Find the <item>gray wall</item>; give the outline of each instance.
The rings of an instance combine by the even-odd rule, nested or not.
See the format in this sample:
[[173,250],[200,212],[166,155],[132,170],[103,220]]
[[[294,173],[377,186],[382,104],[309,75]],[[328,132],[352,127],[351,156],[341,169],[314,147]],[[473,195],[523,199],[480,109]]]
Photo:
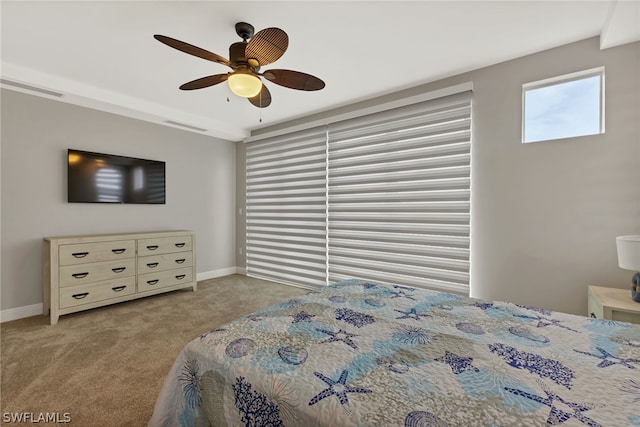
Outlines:
[[246,259],[245,255],[246,243],[246,223],[245,219],[246,203],[246,162],[246,145],[239,141],[236,145],[236,157],[237,161],[236,170],[236,186],[237,190],[236,199],[236,212],[237,218],[236,237],[236,267],[246,269]]
[[[504,300],[578,314],[586,314],[588,284],[627,288],[633,273],[617,268],[615,237],[624,234],[640,234],[640,76],[640,42],[600,51],[598,37],[578,42],[431,83],[415,88],[309,117],[304,120],[330,120],[330,116],[470,81],[474,83],[472,138],[472,229],[471,295],[475,297],[494,300]],[[523,145],[521,141],[521,84],[598,66],[606,66],[606,134]],[[299,120],[259,130],[263,133],[305,123]],[[239,220],[237,242],[244,241],[244,222]],[[238,171],[244,162],[244,150],[237,151]],[[238,185],[238,201],[244,201],[243,186]],[[238,257],[238,266],[244,266],[243,257]]]
[[[235,267],[235,147],[234,143],[34,96],[3,90],[1,94],[1,197],[1,309],[24,307],[42,302],[42,240],[44,236],[184,229],[195,230],[197,245],[197,273],[204,273]],[[167,205],[67,204],[66,199],[66,148],[71,148],[166,161]]]

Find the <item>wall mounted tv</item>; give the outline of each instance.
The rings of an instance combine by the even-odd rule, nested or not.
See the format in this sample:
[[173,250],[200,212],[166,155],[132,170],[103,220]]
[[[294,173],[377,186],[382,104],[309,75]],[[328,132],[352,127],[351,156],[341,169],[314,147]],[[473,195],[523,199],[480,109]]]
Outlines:
[[133,204],[165,204],[165,162],[84,151],[72,149],[68,149],[67,161],[68,167],[68,203],[104,203]]

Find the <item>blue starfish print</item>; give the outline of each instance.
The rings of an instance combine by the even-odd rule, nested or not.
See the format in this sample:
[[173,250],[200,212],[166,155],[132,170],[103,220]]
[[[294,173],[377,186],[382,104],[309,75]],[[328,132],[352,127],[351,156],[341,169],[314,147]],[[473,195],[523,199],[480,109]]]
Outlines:
[[515,317],[525,318],[534,320],[538,320],[537,327],[545,327],[551,325],[566,329],[575,332],[579,333],[578,331],[561,324],[561,320],[547,318],[539,315],[532,316],[528,315],[524,315],[514,314]]
[[473,358],[467,358],[461,357],[455,354],[445,350],[445,356],[434,360],[442,362],[449,364],[454,374],[456,375],[468,370],[472,370],[475,372],[479,372],[479,369],[472,365]]
[[574,349],[575,352],[592,356],[602,360],[597,366],[601,368],[607,367],[612,365],[619,364],[626,367],[630,369],[637,369],[630,363],[640,363],[640,359],[623,359],[613,355],[608,352],[600,347],[595,347],[601,354],[599,355]]
[[396,289],[401,289],[411,291],[415,291],[415,288],[404,286],[398,285],[394,285],[392,286]]
[[492,303],[483,303],[477,302],[479,303],[474,303],[473,305],[483,310],[486,310],[493,307],[494,304]]
[[340,404],[348,410],[349,409],[344,406],[349,404],[348,393],[363,393],[365,394],[372,393],[372,390],[359,387],[352,387],[347,385],[346,383],[349,371],[343,370],[338,380],[337,381],[327,377],[317,371],[313,374],[329,386],[310,400],[308,405],[311,406],[328,397],[334,395],[338,398]]
[[302,311],[291,316],[293,317],[292,323],[306,322],[310,322],[312,318],[317,316],[304,312],[306,311]]
[[331,336],[321,343],[327,343],[332,342],[341,341],[352,348],[357,350],[358,346],[351,340],[351,338],[359,335],[349,333],[341,328],[337,332],[329,331],[331,330],[321,329],[317,328],[316,330]]
[[392,292],[392,296],[389,298],[400,298],[402,297],[416,301],[415,300],[415,298],[411,295],[406,292],[402,289],[398,289],[400,290],[394,291]]
[[398,317],[395,319],[405,319],[412,318],[410,319],[420,320],[420,316],[425,317],[431,317],[431,315],[427,314],[421,314],[417,313],[415,308],[413,308],[408,311],[404,311],[396,309],[393,310],[403,314],[405,315],[403,316]]
[[513,304],[516,305],[518,307],[533,311],[539,312],[539,313],[547,315],[551,315],[552,313],[551,311],[535,307],[528,306],[519,304]]
[[[550,425],[563,423],[571,418],[575,418],[585,424],[594,427],[601,427],[600,424],[585,416],[581,413],[593,409],[593,406],[574,402],[570,402],[563,399],[555,393],[549,390],[541,384],[547,397],[543,397],[517,389],[505,387],[505,390],[517,395],[525,397],[529,399],[543,404],[551,408],[547,421]],[[573,413],[567,412],[554,405],[554,400],[573,410]]]

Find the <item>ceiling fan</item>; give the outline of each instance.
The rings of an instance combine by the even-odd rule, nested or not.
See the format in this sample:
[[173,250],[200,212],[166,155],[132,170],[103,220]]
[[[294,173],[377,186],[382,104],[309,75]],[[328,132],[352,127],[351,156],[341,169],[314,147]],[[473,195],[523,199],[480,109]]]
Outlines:
[[236,95],[247,98],[255,107],[264,108],[271,104],[271,95],[267,87],[263,84],[261,77],[273,83],[292,89],[307,91],[314,91],[323,89],[325,84],[322,80],[312,75],[297,71],[282,69],[272,69],[260,72],[261,67],[274,62],[284,54],[288,47],[288,35],[283,30],[274,27],[264,29],[254,34],[254,28],[250,23],[240,22],[235,25],[236,32],[243,40],[232,44],[229,48],[229,59],[195,46],[170,37],[154,34],[155,39],[173,48],[198,57],[230,67],[233,71],[228,73],[216,74],[196,79],[180,86],[180,90],[191,90],[209,87],[227,81],[232,92]]

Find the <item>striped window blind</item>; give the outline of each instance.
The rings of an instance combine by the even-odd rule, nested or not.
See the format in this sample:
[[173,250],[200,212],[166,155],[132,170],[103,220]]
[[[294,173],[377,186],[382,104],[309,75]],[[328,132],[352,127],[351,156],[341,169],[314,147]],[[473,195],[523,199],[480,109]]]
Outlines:
[[469,91],[347,120],[329,125],[328,134],[328,282],[334,282],[347,278],[362,278],[468,294],[469,290],[470,200],[470,155],[471,95]]
[[247,275],[260,278],[309,287],[326,285],[326,205],[326,126],[247,143],[246,168],[246,261]]

